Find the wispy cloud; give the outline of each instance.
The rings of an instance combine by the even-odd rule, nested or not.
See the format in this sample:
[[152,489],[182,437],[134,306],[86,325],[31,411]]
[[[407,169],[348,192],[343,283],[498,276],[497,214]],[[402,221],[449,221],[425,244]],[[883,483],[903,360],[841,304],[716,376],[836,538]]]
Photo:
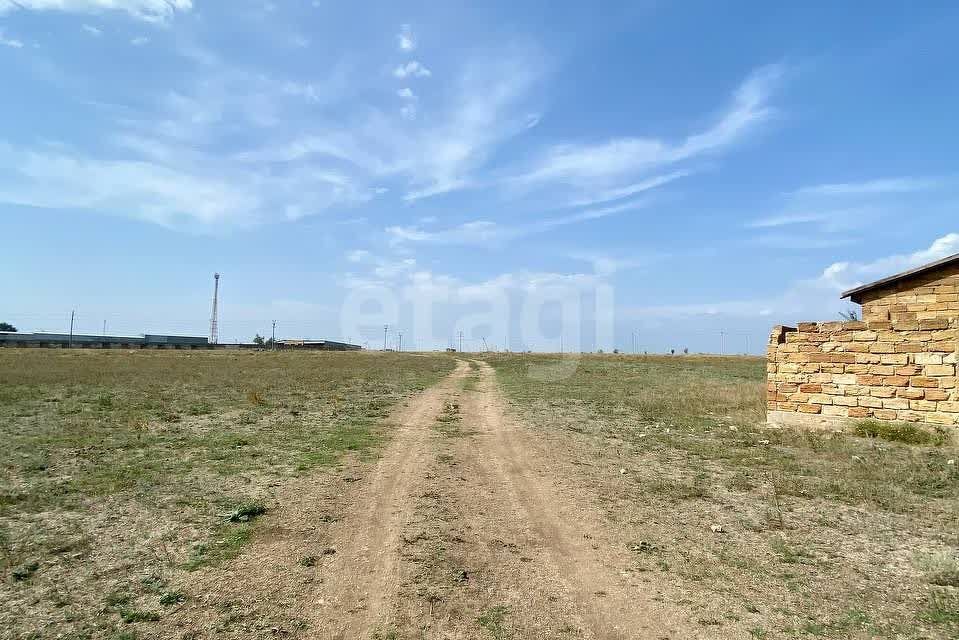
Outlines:
[[24,46],[23,42],[17,39],[13,38],[9,38],[4,34],[3,30],[0,30],[0,45],[9,47],[14,48],[21,48]]
[[485,246],[493,243],[501,243],[530,235],[546,232],[555,228],[604,218],[628,211],[640,209],[649,205],[647,201],[638,200],[614,206],[594,208],[562,216],[549,217],[523,224],[504,224],[487,220],[474,220],[453,227],[442,229],[426,229],[420,226],[391,226],[385,229],[392,245],[411,243]]
[[286,99],[273,79],[222,65],[211,59],[215,74],[200,73],[182,90],[157,96],[143,109],[126,109],[116,121],[116,132],[104,140],[109,144],[95,152],[63,143],[35,146],[0,142],[0,202],[17,205],[128,216],[170,227],[203,231],[262,223],[274,220],[292,220],[323,213],[336,205],[342,212],[373,197],[372,186],[339,165],[310,158],[275,168],[247,162],[241,154],[222,154],[224,140],[233,140],[239,130],[248,135],[255,151],[262,132],[275,128]]
[[[743,226],[763,232],[753,239],[759,244],[781,248],[802,249],[826,248],[851,243],[848,232],[863,228],[903,209],[916,208],[925,194],[946,184],[943,179],[930,177],[902,177],[856,182],[821,184],[802,187],[784,194],[784,203],[777,212],[747,221]],[[789,234],[769,232],[789,228]]]
[[869,261],[845,261],[831,263],[816,275],[798,279],[765,297],[722,301],[708,301],[666,306],[633,307],[622,310],[624,314],[632,316],[676,317],[702,315],[722,315],[744,317],[771,316],[781,323],[838,318],[838,312],[847,308],[848,302],[838,298],[841,292],[860,285],[952,255],[959,252],[959,233],[950,233],[934,240],[929,246],[910,253],[895,254]]
[[[446,86],[441,96],[431,96],[427,117],[419,118],[416,106],[412,104],[413,90],[403,91],[404,104],[400,113],[371,105],[352,106],[343,121],[324,121],[304,127],[304,131],[286,142],[243,153],[247,162],[281,163],[334,160],[348,165],[363,180],[372,182],[394,177],[406,183],[396,189],[404,200],[412,202],[476,185],[488,158],[505,142],[526,132],[532,90],[543,74],[543,63],[534,49],[516,45],[498,47],[499,59],[481,55],[463,62],[455,76],[456,81]],[[288,85],[285,92],[331,102],[338,90],[312,90],[302,85]],[[349,90],[336,87],[341,94]]]
[[692,171],[677,171],[671,173],[655,176],[621,187],[597,191],[583,198],[573,200],[569,206],[584,206],[622,199],[660,187],[683,177],[690,175]]
[[397,96],[402,99],[404,103],[400,110],[401,115],[408,120],[412,120],[416,118],[417,112],[417,96],[409,87],[405,87],[397,91]]
[[400,31],[397,36],[397,45],[400,50],[408,52],[414,50],[416,47],[416,41],[412,32],[411,25],[407,24],[401,25]]
[[150,38],[142,36],[136,37],[130,40],[130,44],[134,46],[144,46],[150,42]]
[[57,11],[76,13],[95,14],[110,11],[122,11],[137,19],[149,22],[164,23],[172,19],[177,12],[187,12],[193,8],[193,0],[30,0],[0,0],[0,15],[18,10]]
[[940,186],[944,183],[941,178],[923,177],[897,177],[858,182],[823,184],[800,188],[794,194],[800,196],[856,196],[909,193],[929,190]]
[[768,99],[785,71],[780,65],[771,65],[757,70],[741,84],[734,94],[731,105],[711,127],[677,142],[671,142],[655,138],[621,137],[594,144],[566,144],[554,146],[536,160],[530,168],[515,178],[519,182],[528,183],[561,180],[588,186],[606,183],[655,168],[673,164],[726,148],[769,119],[774,110],[768,104]]
[[952,255],[959,253],[959,233],[953,232],[938,238],[928,247],[911,253],[895,254],[867,262],[837,262],[828,266],[815,281],[837,292],[845,290]]
[[433,74],[429,69],[425,67],[419,62],[414,60],[399,66],[394,69],[393,74],[396,78],[403,79],[410,77],[429,77]]
[[808,203],[802,203],[803,207],[793,211],[787,210],[783,212],[745,222],[746,228],[757,229],[779,229],[785,227],[801,227],[812,228],[825,234],[831,234],[850,231],[868,224],[874,221],[882,215],[882,210],[878,207],[865,204],[855,207],[837,208],[827,203],[821,203],[819,210],[813,210],[815,205]]
[[91,35],[97,37],[101,36],[103,32],[100,28],[87,24],[83,24],[81,28],[86,32]]

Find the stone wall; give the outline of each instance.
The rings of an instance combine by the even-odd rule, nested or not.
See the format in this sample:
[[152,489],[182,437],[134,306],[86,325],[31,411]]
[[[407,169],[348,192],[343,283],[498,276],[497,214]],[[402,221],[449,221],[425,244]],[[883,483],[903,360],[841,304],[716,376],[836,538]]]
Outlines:
[[767,391],[768,419],[770,423],[816,426],[841,423],[870,417],[882,420],[918,422],[954,426],[959,437],[959,391],[956,378],[959,318],[918,318],[919,311],[903,311],[892,321],[800,323],[797,328],[776,326],[770,336],[767,364]]
[[862,318],[866,321],[891,321],[899,324],[938,318],[959,318],[959,264],[954,264],[926,273],[892,283],[887,286],[864,292],[860,297],[862,308]]

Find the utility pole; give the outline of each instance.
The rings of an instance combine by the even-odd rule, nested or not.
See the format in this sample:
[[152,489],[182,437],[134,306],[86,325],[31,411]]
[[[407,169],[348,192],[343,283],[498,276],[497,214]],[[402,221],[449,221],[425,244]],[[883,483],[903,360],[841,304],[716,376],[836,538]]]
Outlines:
[[565,336],[561,335],[561,353],[562,355],[565,351],[564,346],[564,337]]
[[276,326],[276,322],[274,319],[272,322],[272,329],[271,346],[271,350],[275,351],[276,346],[275,333]]
[[461,330],[459,333],[458,331],[459,345],[459,352],[462,353],[463,351],[463,334]]
[[102,334],[104,337],[106,334],[106,320],[104,319],[103,323],[103,327]]
[[69,338],[69,348],[70,346],[72,349],[73,343],[74,322],[75,316],[75,310],[72,310],[71,313],[70,329]]
[[720,331],[721,343],[721,355],[725,355],[725,333],[724,331]]
[[746,349],[745,354],[748,355],[749,353],[749,337],[748,332],[745,337],[745,341]]
[[215,285],[212,306],[210,329],[210,337],[209,339],[211,344],[218,344],[218,320],[217,316],[218,296],[218,285],[220,276],[219,272],[214,274]]
[[397,351],[401,352],[402,350],[402,331],[398,332],[398,347]]
[[388,329],[388,325],[384,325],[384,345],[383,350],[386,351],[387,349]]

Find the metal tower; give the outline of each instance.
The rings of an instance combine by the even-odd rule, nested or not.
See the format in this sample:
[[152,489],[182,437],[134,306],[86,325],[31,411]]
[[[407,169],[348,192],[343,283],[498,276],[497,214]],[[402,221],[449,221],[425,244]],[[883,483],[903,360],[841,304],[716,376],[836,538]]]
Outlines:
[[215,282],[212,306],[212,311],[210,323],[210,344],[218,344],[217,310],[218,298],[218,287],[220,274],[215,272],[214,277]]

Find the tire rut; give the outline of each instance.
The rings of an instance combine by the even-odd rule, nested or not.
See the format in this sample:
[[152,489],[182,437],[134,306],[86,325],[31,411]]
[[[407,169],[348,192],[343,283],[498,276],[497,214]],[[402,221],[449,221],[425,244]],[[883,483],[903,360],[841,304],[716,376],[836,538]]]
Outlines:
[[326,471],[290,482],[277,490],[278,509],[263,521],[249,547],[233,561],[195,573],[181,586],[189,593],[203,594],[172,613],[161,629],[147,637],[219,638],[300,637],[353,640],[367,637],[390,622],[400,582],[399,536],[412,515],[413,497],[419,494],[433,456],[430,440],[433,425],[450,393],[460,389],[459,382],[469,367],[459,360],[456,369],[442,381],[413,397],[393,411],[385,423],[392,427],[390,440],[374,464],[347,458],[339,472]]
[[398,425],[393,438],[369,478],[352,498],[352,507],[342,520],[330,526],[331,547],[336,551],[331,562],[323,567],[323,582],[310,609],[304,612],[304,618],[312,622],[311,628],[323,632],[323,637],[351,639],[369,636],[372,631],[389,625],[400,580],[400,536],[413,514],[413,498],[421,491],[432,454],[430,445],[431,427],[440,414],[449,392],[465,374],[468,366],[460,360],[455,371],[442,382],[413,399],[405,410],[392,421]]
[[[623,551],[618,551],[616,536],[603,529],[604,516],[586,502],[569,492],[561,491],[554,474],[564,472],[557,466],[546,466],[549,455],[536,441],[535,435],[507,414],[492,368],[480,362],[478,391],[466,393],[463,398],[464,422],[476,432],[471,448],[471,455],[488,495],[498,495],[511,512],[513,534],[529,535],[539,552],[537,559],[547,564],[537,569],[547,582],[554,580],[559,583],[570,606],[567,611],[579,620],[587,637],[612,640],[685,637],[698,635],[693,630],[677,628],[681,618],[619,572],[626,563],[624,542],[618,542]],[[534,601],[544,596],[535,590],[529,595]],[[546,593],[546,600],[554,602],[555,594]]]

